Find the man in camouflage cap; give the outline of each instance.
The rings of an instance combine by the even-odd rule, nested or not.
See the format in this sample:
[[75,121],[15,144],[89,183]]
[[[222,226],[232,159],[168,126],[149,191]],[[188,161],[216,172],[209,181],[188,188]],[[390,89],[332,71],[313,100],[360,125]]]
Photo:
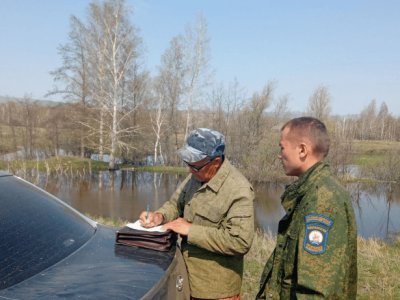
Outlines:
[[286,214],[279,223],[276,247],[266,264],[260,282],[260,289],[256,297],[258,299],[312,299],[316,298],[337,299],[355,299],[357,292],[357,235],[355,219],[350,197],[348,193],[333,176],[328,165],[322,161],[329,152],[329,139],[325,125],[319,120],[309,117],[303,117],[291,120],[282,127],[280,143],[280,153],[278,157],[281,161],[286,175],[298,177],[297,181],[288,186],[281,198]]
[[247,180],[224,156],[225,144],[224,137],[221,133],[205,128],[197,128],[190,133],[184,147],[178,150],[178,154],[187,165],[191,173],[182,183],[167,202],[155,212],[150,212],[147,219],[146,212],[141,212],[140,219],[143,226],[150,227],[163,224],[164,229],[170,229],[178,233],[182,237],[181,248],[188,272],[191,295],[191,299],[240,299],[240,293],[243,271],[243,256],[250,248],[254,234],[254,226],[253,205],[254,195],[253,188]]

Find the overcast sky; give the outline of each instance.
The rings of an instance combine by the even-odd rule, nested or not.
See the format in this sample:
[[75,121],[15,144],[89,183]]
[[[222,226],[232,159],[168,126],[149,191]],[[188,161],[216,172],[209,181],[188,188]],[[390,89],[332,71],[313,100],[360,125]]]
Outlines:
[[[146,50],[146,67],[153,72],[159,64],[161,55],[169,45],[171,38],[183,32],[186,25],[194,25],[199,12],[204,16],[208,24],[208,32],[210,39],[211,65],[215,72],[215,81],[227,85],[237,79],[240,85],[248,90],[248,95],[260,91],[268,81],[276,82],[275,98],[288,95],[290,111],[305,111],[311,94],[320,85],[326,86],[330,92],[332,112],[341,115],[358,113],[375,98],[378,110],[382,102],[386,102],[392,115],[400,116],[400,1],[338,0],[334,1],[308,0],[304,1],[184,0],[154,0],[144,1],[128,0],[127,5],[133,8],[132,22],[140,31]],[[40,100],[53,87],[53,78],[48,74],[62,63],[56,47],[68,41],[69,19],[72,14],[85,21],[89,1],[77,0],[0,0],[0,95],[20,97],[28,95]]]

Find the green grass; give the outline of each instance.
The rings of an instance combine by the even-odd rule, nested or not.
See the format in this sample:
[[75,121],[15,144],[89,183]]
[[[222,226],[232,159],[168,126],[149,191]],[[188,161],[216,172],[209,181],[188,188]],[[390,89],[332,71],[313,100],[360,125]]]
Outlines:
[[400,142],[396,141],[388,141],[366,140],[354,140],[353,143],[353,151],[356,153],[383,153],[389,151],[396,150],[400,150]]
[[387,156],[391,153],[400,151],[400,142],[392,141],[367,141],[353,140],[353,162],[361,166],[371,166],[376,165],[384,161]]
[[86,158],[72,157],[51,157],[47,159],[43,160],[22,160],[4,161],[0,161],[0,169],[7,170],[11,171],[13,173],[18,170],[25,170],[36,169],[42,172],[88,172],[93,171],[108,170],[108,164],[104,162],[96,161],[91,160]]
[[372,153],[370,154],[360,154],[354,155],[354,159],[353,160],[354,164],[362,166],[371,166],[376,165],[384,161],[385,157],[385,154],[381,153]]

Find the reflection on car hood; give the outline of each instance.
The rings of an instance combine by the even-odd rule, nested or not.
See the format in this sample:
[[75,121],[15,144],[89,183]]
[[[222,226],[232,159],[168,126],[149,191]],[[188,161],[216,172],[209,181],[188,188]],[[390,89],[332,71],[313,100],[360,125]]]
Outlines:
[[57,298],[84,299],[140,299],[159,281],[174,258],[175,247],[168,252],[160,252],[132,247],[115,245],[115,230],[99,225],[96,233],[86,244],[64,260],[32,277],[20,283],[0,291],[0,299],[53,299]]

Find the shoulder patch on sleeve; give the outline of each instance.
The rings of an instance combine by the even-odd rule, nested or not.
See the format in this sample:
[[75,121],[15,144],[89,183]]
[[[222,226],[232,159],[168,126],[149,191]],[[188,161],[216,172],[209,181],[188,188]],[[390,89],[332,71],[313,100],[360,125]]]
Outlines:
[[327,245],[328,235],[329,231],[333,224],[333,220],[326,216],[321,214],[312,213],[305,216],[305,223],[306,227],[303,245],[304,250],[313,255],[322,254],[326,251]]

